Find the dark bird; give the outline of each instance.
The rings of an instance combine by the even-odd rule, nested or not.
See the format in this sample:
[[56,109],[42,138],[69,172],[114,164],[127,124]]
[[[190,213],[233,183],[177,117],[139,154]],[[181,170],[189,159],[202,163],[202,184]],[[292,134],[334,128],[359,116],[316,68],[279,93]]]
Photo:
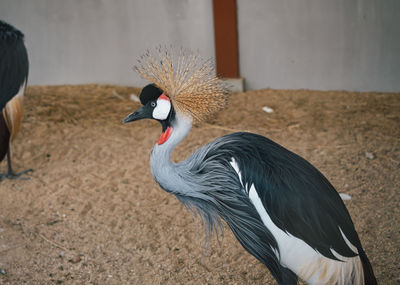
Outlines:
[[0,162],[7,156],[8,169],[6,173],[0,174],[0,180],[7,178],[13,179],[17,178],[31,170],[27,170],[19,173],[15,173],[12,168],[11,162],[10,143],[16,136],[19,130],[23,114],[23,98],[26,87],[28,76],[29,64],[27,52],[24,42],[24,35],[18,30],[9,24],[0,20],[0,109],[2,113],[0,116]]
[[215,77],[210,62],[204,62],[195,55],[181,54],[177,56],[161,50],[158,55],[147,54],[142,57],[136,70],[146,79],[153,83],[143,88],[140,95],[142,107],[125,118],[124,123],[147,118],[156,120],[162,124],[162,135],[152,150],[150,160],[152,175],[161,188],[173,194],[190,210],[198,213],[206,226],[206,232],[219,231],[222,219],[226,222],[241,245],[268,268],[278,284],[297,284],[299,278],[309,284],[377,284],[372,267],[363,248],[350,216],[339,194],[325,177],[307,161],[276,143],[260,135],[244,132],[233,133],[216,139],[196,151],[184,161],[177,163],[171,161],[171,153],[190,131],[194,120],[202,120],[205,116],[215,112],[224,105],[226,94],[224,83]]

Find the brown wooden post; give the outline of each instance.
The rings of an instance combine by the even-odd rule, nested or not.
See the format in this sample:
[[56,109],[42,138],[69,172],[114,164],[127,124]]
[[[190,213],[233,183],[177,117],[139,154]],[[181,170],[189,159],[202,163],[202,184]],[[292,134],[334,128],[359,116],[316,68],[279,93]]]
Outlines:
[[238,49],[237,15],[236,0],[213,0],[213,8],[214,24],[215,40],[217,75],[226,78],[239,78]]

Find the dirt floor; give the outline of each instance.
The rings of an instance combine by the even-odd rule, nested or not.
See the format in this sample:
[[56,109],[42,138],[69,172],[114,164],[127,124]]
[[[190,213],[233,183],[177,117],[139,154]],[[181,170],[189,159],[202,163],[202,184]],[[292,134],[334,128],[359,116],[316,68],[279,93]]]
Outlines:
[[[113,86],[85,85],[81,86],[29,87],[26,94],[26,110],[21,132],[12,147],[14,168],[19,171],[29,168],[35,169],[28,180],[5,180],[0,182],[0,284],[274,284],[268,270],[242,248],[227,228],[223,238],[213,238],[208,247],[204,247],[204,235],[200,226],[173,196],[161,190],[152,179],[149,167],[149,155],[162,130],[157,122],[145,121],[122,125],[123,118],[140,105],[128,97],[138,89]],[[400,284],[400,94],[267,90],[232,95],[229,107],[208,123],[196,126],[174,153],[174,160],[182,160],[195,149],[217,137],[238,130],[246,130],[264,135],[306,158],[325,174],[338,191],[351,195],[352,199],[346,202],[365,249],[371,261],[380,284]],[[0,172],[6,171],[6,162],[1,162]],[[273,108],[272,114],[262,110],[265,106]]]

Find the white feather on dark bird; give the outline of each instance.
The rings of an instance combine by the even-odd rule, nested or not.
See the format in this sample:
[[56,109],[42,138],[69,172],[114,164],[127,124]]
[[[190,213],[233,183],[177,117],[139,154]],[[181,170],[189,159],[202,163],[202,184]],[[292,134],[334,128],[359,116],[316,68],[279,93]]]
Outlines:
[[149,52],[142,56],[136,69],[141,75],[152,83],[143,88],[139,98],[143,106],[125,118],[124,123],[147,118],[159,121],[162,127],[161,137],[152,150],[150,160],[152,175],[161,188],[173,194],[190,210],[198,213],[206,226],[206,232],[218,231],[221,226],[221,218],[225,221],[243,247],[265,265],[279,284],[297,284],[299,278],[309,284],[377,284],[372,267],[364,251],[350,216],[340,196],[327,179],[307,161],[276,143],[260,135],[244,132],[234,133],[218,138],[196,151],[184,161],[177,163],[171,161],[171,153],[190,131],[194,120],[201,120],[224,106],[227,93],[223,82],[215,77],[211,62],[204,62],[198,56],[184,52],[177,55],[161,48],[155,56]]
[[2,161],[7,154],[7,159],[8,169],[6,173],[0,174],[0,180],[5,178],[14,179],[32,170],[31,169],[17,173],[13,171],[11,163],[10,142],[14,140],[19,130],[23,114],[23,99],[28,77],[29,64],[27,52],[24,42],[24,35],[18,30],[9,24],[0,20],[0,109],[2,113],[0,116],[0,161]]

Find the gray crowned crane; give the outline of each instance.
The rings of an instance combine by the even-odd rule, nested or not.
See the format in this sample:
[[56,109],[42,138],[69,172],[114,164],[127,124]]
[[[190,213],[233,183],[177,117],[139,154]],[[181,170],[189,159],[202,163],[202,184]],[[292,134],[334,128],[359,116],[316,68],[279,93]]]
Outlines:
[[309,284],[377,284],[372,267],[363,248],[350,216],[340,196],[327,179],[307,161],[276,143],[260,135],[244,132],[233,133],[216,139],[196,151],[184,161],[177,163],[171,162],[171,155],[174,149],[188,134],[195,120],[200,121],[223,106],[226,100],[227,94],[224,83],[215,77],[211,62],[200,59],[198,55],[182,52],[178,54],[160,48],[155,55],[149,52],[142,56],[136,69],[142,77],[152,82],[141,90],[140,99],[143,106],[125,118],[124,123],[145,119],[154,119],[161,123],[162,134],[152,150],[150,160],[152,175],[161,188],[174,195],[190,210],[198,213],[206,227],[206,232],[217,231],[221,224],[221,218],[226,222],[241,245],[268,268],[279,285],[297,284],[299,278]]
[[28,77],[29,64],[27,52],[24,42],[24,35],[18,30],[9,24],[0,20],[0,109],[2,114],[0,114],[0,162],[7,156],[8,169],[6,173],[0,173],[0,180],[7,178],[14,179],[32,170],[31,169],[18,173],[14,172],[11,164],[10,143],[16,136],[19,130],[23,115],[23,98]]

